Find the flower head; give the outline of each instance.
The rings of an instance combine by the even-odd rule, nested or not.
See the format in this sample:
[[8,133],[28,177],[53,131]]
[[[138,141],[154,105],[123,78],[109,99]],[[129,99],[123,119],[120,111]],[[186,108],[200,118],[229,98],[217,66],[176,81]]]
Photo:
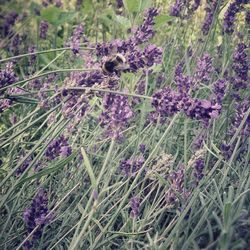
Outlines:
[[128,101],[128,97],[120,95],[116,95],[111,93],[104,96],[104,110],[101,114],[99,118],[103,127],[106,127],[106,131],[107,135],[114,138],[119,140],[123,138],[122,134],[122,130],[126,127],[129,121],[133,116],[134,114],[130,106]]
[[131,210],[130,215],[132,219],[133,217],[133,219],[138,217],[139,215],[140,202],[140,198],[135,196],[131,198],[130,201]]
[[247,3],[248,3],[248,0],[234,0],[229,6],[224,16],[224,29],[225,33],[230,34],[232,34],[234,31],[234,27],[237,13],[241,11],[243,9],[242,4]]
[[233,55],[233,63],[232,67],[235,73],[235,77],[233,79],[233,85],[236,90],[243,88],[244,89],[247,85],[248,79],[249,81],[248,72],[248,63],[247,46],[243,43],[238,43]]
[[52,218],[52,216],[48,216],[49,212],[48,205],[48,199],[47,194],[45,190],[41,188],[33,199],[29,207],[25,209],[25,210],[23,214],[23,219],[26,225],[27,231],[29,233],[30,233],[38,226],[37,230],[32,234],[32,238],[29,240],[25,242],[26,246],[32,246],[36,240],[38,240],[42,235],[42,231],[45,225],[49,223]]
[[211,73],[212,73],[214,69],[212,63],[212,58],[208,53],[204,53],[204,54],[200,59],[199,57],[197,65],[195,75],[196,80],[200,82],[207,83],[210,81],[211,77]]
[[43,21],[43,19],[40,24],[40,38],[46,40],[48,28],[49,28],[49,25],[47,21]]
[[71,149],[68,143],[68,140],[63,136],[61,136],[56,139],[55,139],[49,144],[45,153],[45,157],[46,155],[47,159],[52,160],[58,157],[59,156],[66,157],[70,155],[71,153]]
[[141,168],[145,160],[144,159],[142,156],[140,156],[134,159],[129,159],[125,160],[125,159],[121,161],[120,166],[121,171],[128,177],[129,176],[134,176]]
[[0,88],[6,87],[7,86],[11,84],[16,82],[18,79],[15,74],[14,70],[14,66],[12,62],[8,62],[5,66],[5,68],[4,69],[0,71]]

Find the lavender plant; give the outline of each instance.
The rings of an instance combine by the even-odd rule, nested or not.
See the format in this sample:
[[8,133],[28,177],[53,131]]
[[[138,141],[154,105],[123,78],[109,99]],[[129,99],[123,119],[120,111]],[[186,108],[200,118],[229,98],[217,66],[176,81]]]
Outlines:
[[247,26],[249,22],[248,2],[235,0],[228,4],[224,1],[147,1],[132,0],[115,1],[27,1],[21,6],[19,1],[12,0],[1,5],[0,28],[0,182],[1,198],[0,249],[7,249],[140,249],[249,249],[249,192],[250,188],[249,165],[250,160],[249,142],[250,122]]

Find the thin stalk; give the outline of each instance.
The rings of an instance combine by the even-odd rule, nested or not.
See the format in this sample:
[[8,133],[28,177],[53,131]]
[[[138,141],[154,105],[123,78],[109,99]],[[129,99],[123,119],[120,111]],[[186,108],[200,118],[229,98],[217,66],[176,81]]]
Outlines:
[[[96,209],[96,205],[93,205],[88,217],[82,229],[78,235],[77,238],[75,238],[78,231],[80,227],[84,217],[85,217],[85,213],[83,214],[77,229],[73,237],[73,239],[69,248],[71,250],[77,249],[78,245],[86,230],[89,225],[94,213],[95,213]],[[111,142],[108,152],[102,167],[96,182],[96,186],[97,188],[103,176],[110,158],[111,158],[111,154],[113,150],[113,148],[115,144],[115,140],[113,139]],[[85,209],[85,211],[86,213],[89,208],[89,207],[91,204],[93,199],[93,195],[92,195]],[[73,246],[72,244],[73,241]]]
[[[9,61],[18,59],[24,57],[32,56],[33,55],[46,54],[46,53],[62,51],[71,50],[71,48],[69,47],[64,47],[62,48],[58,48],[41,51],[38,51],[30,53],[22,54],[16,56],[5,58],[0,60],[0,64],[1,63]],[[81,46],[80,48],[86,50],[93,50],[96,48],[90,48]]]
[[124,196],[123,199],[119,205],[114,213],[113,217],[112,217],[104,228],[102,232],[97,236],[95,241],[92,247],[92,249],[94,249],[98,242],[104,234],[105,234],[109,227],[113,222],[118,215],[120,211],[124,205],[137,182],[141,175],[141,174],[144,170],[151,159],[155,154],[159,147],[161,145],[169,131],[172,127],[176,120],[178,116],[178,115],[179,114],[175,115],[169,124],[167,128],[158,142],[154,148],[151,152],[147,159],[144,163],[141,168],[138,172],[130,186],[127,192]]
[[25,79],[12,84],[4,87],[0,89],[0,92],[9,88],[9,87],[13,87],[23,83],[25,83],[29,81],[31,81],[38,78],[49,75],[49,74],[60,73],[71,72],[75,72],[79,71],[86,72],[97,70],[98,69],[83,69],[80,68],[76,69],[62,69],[51,71],[46,72],[39,75],[35,75],[35,76],[28,78],[30,79]]

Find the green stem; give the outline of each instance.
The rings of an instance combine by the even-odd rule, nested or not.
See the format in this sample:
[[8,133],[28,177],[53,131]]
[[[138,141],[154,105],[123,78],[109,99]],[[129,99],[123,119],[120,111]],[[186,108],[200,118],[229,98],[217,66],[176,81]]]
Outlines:
[[[69,47],[64,47],[62,48],[56,48],[48,50],[32,52],[33,53],[28,53],[15,56],[6,58],[0,60],[0,64],[1,63],[17,59],[24,57],[30,56],[33,55],[43,54],[53,52],[63,51],[70,50],[72,49]],[[80,48],[86,50],[94,50],[94,48],[90,48],[81,46]]]
[[96,69],[84,69],[78,68],[80,69],[62,69],[46,72],[42,74],[38,75],[36,75],[28,79],[22,80],[12,84],[4,87],[0,89],[0,92],[9,88],[9,87],[13,87],[23,83],[25,83],[29,81],[31,81],[38,78],[49,75],[49,74],[58,73],[70,72],[83,71],[81,72],[91,71],[98,70]]
[[[82,217],[79,223],[75,233],[73,237],[73,239],[71,243],[73,243],[74,244],[69,247],[70,250],[78,249],[78,245],[82,238],[85,233],[86,230],[89,225],[94,213],[96,210],[96,206],[95,204],[93,205],[91,210],[86,221],[77,237],[78,238],[75,238],[78,231],[81,225],[86,213],[88,210],[91,204],[93,199],[93,195],[92,195],[85,209],[85,213],[81,215],[83,216]],[[112,151],[115,144],[115,140],[113,139],[111,142],[108,152],[102,167],[96,182],[96,183],[97,188],[100,182],[103,177],[107,165],[111,156]]]
[[159,147],[161,145],[169,131],[172,127],[178,117],[178,115],[179,114],[175,115],[169,124],[167,128],[158,142],[154,148],[151,152],[147,159],[144,163],[141,168],[138,172],[130,186],[126,194],[124,195],[123,199],[120,204],[115,211],[113,216],[106,225],[101,233],[97,236],[95,241],[93,244],[91,249],[95,249],[95,247],[98,243],[102,236],[107,231],[109,227],[117,217],[119,213],[123,207],[133,189],[141,175],[141,174],[144,170],[149,162],[155,154]]

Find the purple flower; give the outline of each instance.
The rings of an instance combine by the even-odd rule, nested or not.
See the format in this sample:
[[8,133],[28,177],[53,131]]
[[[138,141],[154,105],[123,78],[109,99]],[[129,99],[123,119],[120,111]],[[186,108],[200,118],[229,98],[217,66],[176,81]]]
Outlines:
[[184,111],[186,115],[192,119],[196,119],[202,121],[206,124],[207,124],[209,120],[213,118],[217,118],[219,116],[221,109],[221,105],[217,103],[214,103],[211,101],[203,99],[198,99],[194,98],[196,99],[190,99],[190,100],[184,108]]
[[224,16],[224,29],[225,33],[230,34],[232,34],[234,31],[234,25],[237,13],[238,13],[243,9],[242,4],[246,4],[250,2],[247,0],[234,0],[229,6]]
[[52,160],[56,158],[60,155],[60,156],[65,157],[69,156],[71,153],[72,152],[70,147],[68,143],[68,140],[63,136],[61,136],[56,139],[53,140],[48,146],[46,150],[45,155],[48,158],[46,159]]
[[155,64],[160,64],[162,61],[162,55],[163,51],[162,48],[160,48],[158,47],[153,44],[150,44],[146,46],[143,53],[145,58],[145,65],[148,67],[150,67],[154,65]]
[[21,38],[19,34],[16,34],[12,40],[11,42],[10,51],[15,55],[17,55],[19,52],[20,45],[21,43]]
[[196,11],[199,7],[201,3],[201,0],[194,0],[194,2],[190,9],[192,13],[193,12]]
[[130,39],[124,41],[118,39],[113,41],[109,43],[98,43],[96,46],[96,54],[99,56],[107,56],[111,54],[112,52],[116,52],[121,53],[125,55],[130,54],[130,57],[136,56],[140,56],[141,58],[141,50],[136,46],[146,42],[148,42],[155,34],[155,33],[153,29],[154,22],[154,18],[158,15],[158,10],[154,8],[151,8],[147,10],[145,15],[143,24],[136,29],[133,33],[135,34],[129,38]]
[[197,150],[201,149],[201,148],[203,145],[203,143],[205,139],[205,134],[203,129],[196,137],[193,142],[192,144],[192,148],[193,150]]
[[133,72],[135,72],[139,70],[139,69],[144,67],[145,66],[145,62],[143,52],[138,48],[134,48],[134,50],[130,52],[127,56],[127,60],[129,65],[129,70]]
[[174,5],[172,5],[170,11],[170,15],[173,16],[180,17],[182,9],[183,9],[185,1],[177,0],[176,0]]
[[[14,66],[12,62],[8,62],[8,64],[7,62],[4,69],[0,71],[0,88],[6,87],[7,86],[18,81],[18,78],[16,76],[13,68]],[[0,92],[1,94],[1,90]]]
[[140,144],[139,147],[139,149],[142,154],[145,153],[146,149],[146,145],[144,144]]
[[197,183],[202,179],[204,175],[203,171],[205,166],[205,162],[204,159],[200,158],[199,158],[195,160],[193,168],[194,168],[193,173],[193,174],[196,179]]
[[190,194],[191,193],[187,191],[184,186],[185,177],[185,173],[184,168],[182,165],[177,171],[173,171],[169,174],[168,178],[170,182],[170,186],[168,190],[165,195],[166,202],[171,205],[176,205],[174,204],[178,203],[183,200],[186,201]]
[[222,101],[225,95],[226,87],[226,82],[228,82],[224,79],[220,79],[218,80],[214,83],[213,90],[215,97],[216,102],[220,104],[222,104]]
[[127,125],[129,121],[133,116],[133,112],[129,104],[127,96],[117,95],[111,93],[104,96],[104,110],[100,116],[101,125],[106,128],[107,135],[116,139],[120,139],[123,138],[122,133],[121,133],[123,128],[124,129]]
[[[229,133],[229,135],[233,136],[238,129],[246,113],[250,107],[250,103],[249,100],[245,99],[245,100],[236,103],[235,108],[236,112],[235,113]],[[250,115],[248,115],[246,122],[242,128],[240,132],[240,135],[243,136],[249,136],[250,134]]]
[[70,146],[62,146],[60,150],[60,156],[63,157],[68,157],[70,154],[71,156],[72,150]]
[[123,0],[116,0],[116,6],[118,9],[123,7]]
[[[34,65],[36,61],[36,54],[32,54],[34,55],[30,55],[29,58],[29,62],[30,66],[34,66]],[[36,46],[32,45],[30,47],[29,45],[28,52],[28,53],[32,53],[36,52]]]
[[28,240],[25,244],[26,248],[28,246],[32,246],[35,242],[37,240],[42,236],[42,233],[44,226],[50,222],[53,216],[47,216],[49,212],[48,205],[48,199],[47,194],[45,190],[41,188],[33,199],[29,207],[25,209],[24,213],[23,214],[23,219],[26,225],[27,232],[30,233],[38,226],[37,230],[33,233],[31,239]]
[[250,24],[250,10],[248,10],[246,11],[246,15],[245,19],[247,24]]
[[217,4],[217,0],[212,0],[210,4],[205,8],[206,14],[205,19],[202,25],[202,26],[201,30],[202,28],[203,35],[207,35],[208,34],[213,21],[213,18],[216,10]]
[[81,24],[77,26],[73,33],[73,34],[70,39],[68,43],[74,54],[78,54],[80,49],[80,45],[81,39],[85,38],[83,37],[84,31],[84,26]]
[[13,11],[12,11],[8,13],[4,16],[4,22],[1,28],[2,29],[3,29],[4,36],[7,36],[11,31],[11,27],[14,25],[17,20],[18,16],[17,12]]
[[153,28],[154,23],[154,19],[158,14],[158,10],[155,8],[150,8],[146,11],[143,23],[134,33],[134,34],[130,40],[130,43],[131,41],[133,45],[138,45],[146,42],[150,40],[154,35],[155,34]]
[[177,82],[179,77],[182,77],[184,70],[184,63],[185,62],[181,61],[180,62],[176,64],[175,68],[174,77],[175,81]]
[[226,158],[224,159],[229,159],[232,153],[232,147],[228,144],[224,142],[222,142],[220,146],[220,148],[222,155]]
[[121,171],[128,177],[131,176],[135,176],[135,175],[141,168],[145,160],[143,160],[145,159],[141,156],[134,159],[129,159],[125,160],[125,159],[121,161],[120,166]]
[[243,43],[238,43],[233,55],[233,63],[232,67],[235,73],[235,77],[233,79],[233,85],[236,90],[243,88],[243,89],[247,87],[247,83],[249,79],[248,74],[248,63],[247,46]]
[[62,3],[61,0],[54,0],[54,5],[59,8],[62,7]]
[[138,217],[139,216],[140,206],[140,198],[135,196],[130,199],[130,204],[131,208],[130,217],[134,219]]
[[200,58],[198,60],[195,75],[196,80],[200,82],[207,83],[211,80],[211,73],[213,72],[214,68],[212,64],[212,58],[208,53],[204,53],[204,55]]
[[16,171],[16,176],[20,176],[28,167],[32,159],[31,157],[28,157],[24,162]]
[[196,10],[197,10],[201,3],[201,0],[194,0],[192,4],[191,5],[191,1],[183,0],[176,0],[174,4],[171,6],[170,11],[170,15],[173,16],[180,17],[184,19],[187,19],[191,17]]
[[161,118],[162,121],[165,121],[166,117],[172,116],[173,115],[179,111],[180,111],[180,102],[182,98],[181,94],[173,90],[168,87],[165,88],[161,90],[160,90],[153,94],[152,106],[154,107],[156,111],[155,112],[157,116]]
[[49,28],[49,25],[47,21],[43,21],[43,19],[40,23],[40,38],[46,40],[48,28]]

